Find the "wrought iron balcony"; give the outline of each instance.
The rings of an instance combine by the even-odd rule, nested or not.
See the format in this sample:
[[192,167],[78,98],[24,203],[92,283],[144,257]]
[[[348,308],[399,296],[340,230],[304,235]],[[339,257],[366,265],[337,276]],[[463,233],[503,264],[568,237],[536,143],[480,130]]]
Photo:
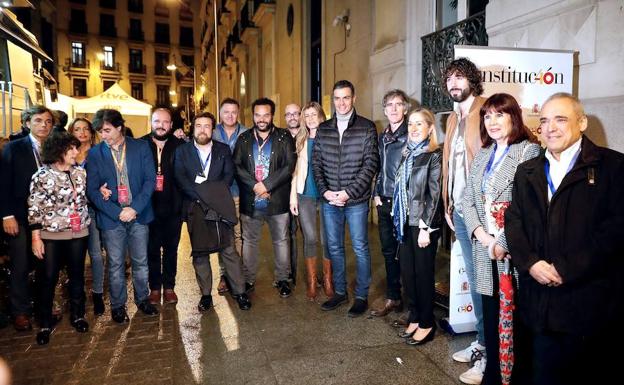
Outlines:
[[434,112],[452,111],[452,102],[444,90],[445,85],[442,76],[444,69],[454,58],[454,45],[476,45],[487,46],[488,40],[485,23],[485,11],[433,33],[421,37],[422,43],[422,103]]
[[146,74],[146,65],[137,65],[129,64],[128,67],[128,71],[129,73],[138,74]]
[[120,66],[118,62],[112,63],[112,65],[107,65],[104,61],[100,62],[100,69],[104,71],[120,72]]

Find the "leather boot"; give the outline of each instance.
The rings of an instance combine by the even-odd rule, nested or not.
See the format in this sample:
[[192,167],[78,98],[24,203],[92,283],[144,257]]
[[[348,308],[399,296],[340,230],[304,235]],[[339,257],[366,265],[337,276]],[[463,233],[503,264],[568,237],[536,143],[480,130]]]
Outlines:
[[306,280],[306,296],[308,300],[312,301],[317,297],[316,276],[317,274],[316,257],[309,257],[305,259],[305,263],[307,275]]
[[333,286],[332,275],[332,271],[331,260],[323,257],[323,287],[325,295],[329,298],[332,298],[335,294]]

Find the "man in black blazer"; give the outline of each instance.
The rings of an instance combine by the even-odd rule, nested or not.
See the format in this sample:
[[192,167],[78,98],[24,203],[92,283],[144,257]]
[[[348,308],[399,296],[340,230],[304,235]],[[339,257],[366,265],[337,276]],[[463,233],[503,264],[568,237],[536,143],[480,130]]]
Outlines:
[[17,330],[29,330],[32,326],[29,318],[30,310],[30,297],[28,287],[28,274],[30,269],[31,251],[30,245],[31,241],[27,218],[27,200],[30,194],[30,187],[31,177],[41,165],[40,154],[41,145],[49,135],[53,127],[54,119],[52,111],[43,106],[36,105],[24,111],[21,115],[25,125],[30,131],[28,135],[7,144],[3,150],[0,177],[4,185],[0,190],[0,208],[3,221],[3,229],[9,240],[9,254],[11,261],[10,297],[12,314],[14,318],[14,325]]
[[[212,140],[212,132],[216,122],[214,116],[207,112],[203,112],[195,116],[192,123],[193,140],[178,147],[175,156],[175,178],[184,198],[182,211],[184,219],[187,219],[187,215],[200,198],[195,188],[205,181],[215,182],[220,180],[228,186],[232,183],[234,172],[230,148],[225,144]],[[233,295],[242,311],[250,309],[251,304],[245,290],[241,259],[235,247],[232,230],[230,228],[230,245],[219,252],[225,268],[225,273],[230,283]],[[209,310],[212,306],[212,273],[209,256],[193,256],[193,264],[202,296],[197,308],[201,311]]]
[[177,264],[177,250],[180,239],[182,220],[181,215],[182,197],[174,179],[174,157],[177,147],[186,142],[173,135],[171,111],[166,108],[157,108],[151,114],[151,133],[141,138],[149,144],[154,160],[155,168],[157,172],[155,190],[152,196],[152,204],[155,215],[155,220],[149,224],[148,255],[149,281],[150,293],[148,298],[151,304],[155,305],[161,303],[161,289],[164,289],[163,298],[163,303],[175,304],[179,301],[174,290]]

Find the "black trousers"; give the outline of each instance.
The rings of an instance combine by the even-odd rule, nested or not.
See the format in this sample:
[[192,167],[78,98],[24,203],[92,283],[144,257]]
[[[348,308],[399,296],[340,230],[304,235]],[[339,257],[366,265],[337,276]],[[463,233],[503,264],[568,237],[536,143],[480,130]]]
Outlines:
[[397,257],[398,243],[394,235],[393,217],[391,216],[392,206],[392,198],[380,197],[383,203],[382,206],[377,206],[378,220],[378,227],[382,253],[384,257],[386,273],[386,280],[387,284],[386,295],[386,299],[401,300],[401,265]]
[[156,217],[154,221],[149,224],[148,252],[149,285],[151,290],[172,289],[175,287],[175,279],[177,271],[177,251],[181,234],[182,221],[180,217],[175,217],[163,218]]
[[30,271],[35,265],[34,257],[31,250],[31,232],[25,227],[20,224],[17,236],[7,236],[9,247],[9,252],[11,272],[10,281],[10,294],[11,312],[13,316],[22,315],[29,315],[31,311],[31,301],[28,276]]
[[[492,260],[493,288],[493,296],[486,295],[482,295],[484,334],[487,361],[484,376],[482,381],[482,385],[498,385],[502,383],[500,366],[499,351],[499,312],[500,308],[499,287],[499,276],[496,262]],[[531,347],[529,331],[521,319],[517,311],[514,311],[513,318],[513,334],[514,364],[512,374],[512,384],[516,385],[523,384],[531,384],[530,377]],[[514,292],[514,300],[517,305],[517,288]]]
[[68,240],[44,240],[45,250],[44,258],[39,262],[39,271],[38,276],[40,280],[40,303],[39,301],[41,320],[40,324],[42,328],[51,328],[53,300],[60,270],[65,264],[69,280],[70,313],[72,318],[82,318],[85,314],[85,304],[84,275],[86,252],[88,244],[88,237],[84,237]]
[[434,316],[433,311],[434,303],[435,281],[435,256],[437,251],[439,235],[440,231],[436,231],[430,234],[430,244],[424,248],[418,247],[418,234],[420,230],[419,227],[405,226],[405,241],[399,247],[399,256],[401,273],[406,301],[409,312],[408,323],[418,323],[420,328],[429,328],[434,326]]

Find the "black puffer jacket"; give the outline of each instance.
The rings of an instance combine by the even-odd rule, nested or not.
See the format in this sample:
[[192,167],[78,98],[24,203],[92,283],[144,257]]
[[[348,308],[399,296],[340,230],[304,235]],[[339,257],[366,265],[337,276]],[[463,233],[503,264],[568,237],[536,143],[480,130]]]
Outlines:
[[[269,171],[269,175],[263,182],[265,186],[271,195],[267,211],[267,215],[275,215],[289,212],[291,180],[297,159],[294,141],[287,130],[275,127],[269,135],[272,139]],[[240,191],[240,213],[249,216],[253,216],[255,195],[253,188],[257,182],[255,178],[255,160],[253,156],[254,130],[253,128],[240,134],[236,143],[233,156],[235,167],[235,175]]]
[[342,143],[340,141],[336,116],[320,125],[317,134],[313,150],[312,161],[315,180],[321,197],[326,191],[338,191],[345,190],[349,197],[346,206],[357,204],[370,199],[373,180],[379,167],[379,154],[376,128],[373,122],[356,114],[354,109],[353,113],[343,134]]

